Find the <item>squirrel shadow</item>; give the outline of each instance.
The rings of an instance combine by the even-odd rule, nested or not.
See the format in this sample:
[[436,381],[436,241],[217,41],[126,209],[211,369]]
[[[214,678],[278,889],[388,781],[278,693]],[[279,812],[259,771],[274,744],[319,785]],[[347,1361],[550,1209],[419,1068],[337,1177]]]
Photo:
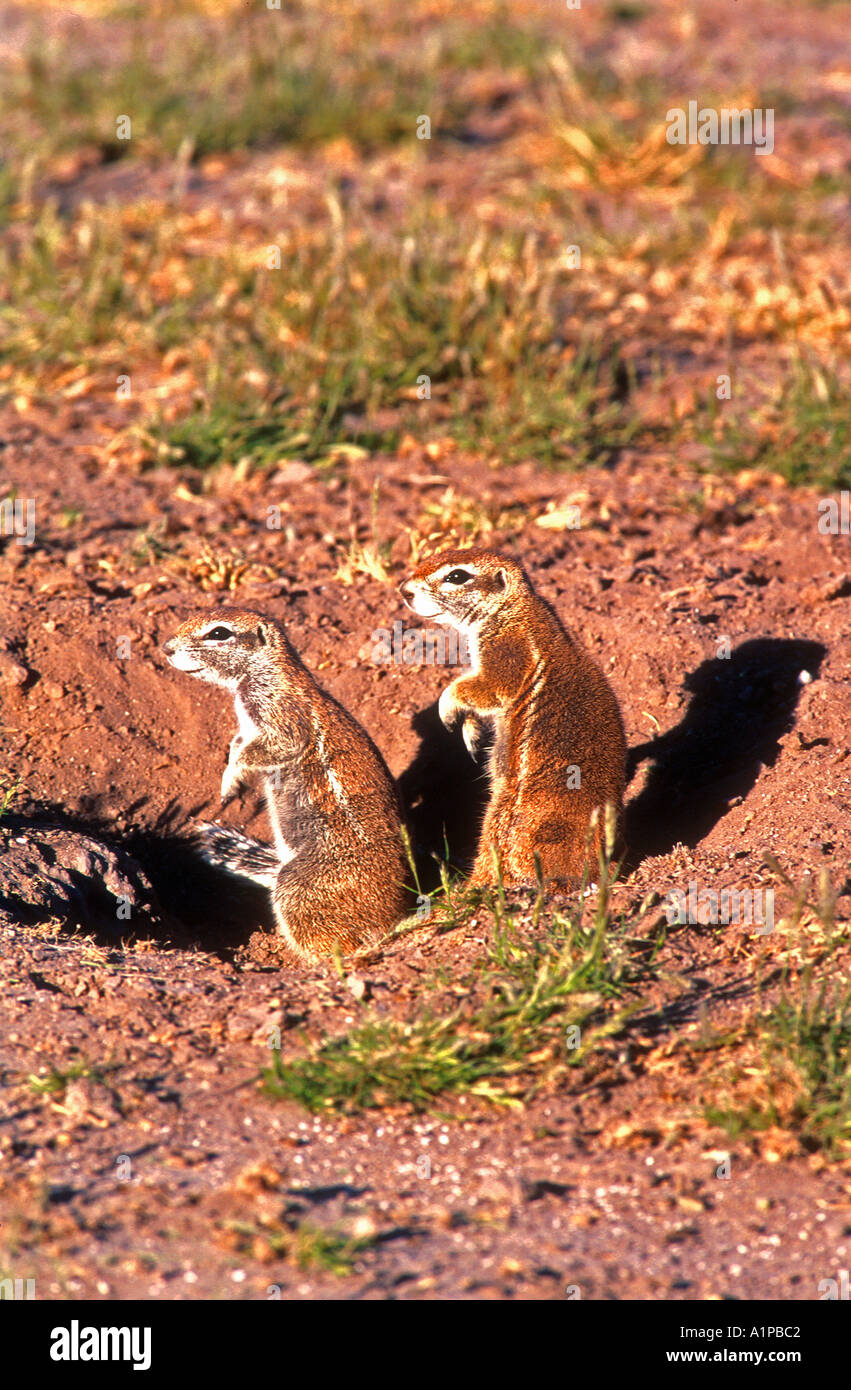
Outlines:
[[396,781],[411,843],[420,889],[427,894],[440,884],[440,861],[447,862],[450,870],[468,871],[475,857],[480,828],[489,797],[489,780],[486,768],[487,743],[483,742],[474,760],[468,752],[458,731],[448,732],[439,719],[437,701],[414,716],[411,726],[421,739],[415,758]]
[[762,638],[746,641],[726,659],[709,658],[686,678],[683,686],[693,696],[680,723],[666,734],[631,749],[628,755],[628,781],[645,758],[654,761],[643,789],[626,805],[624,826],[627,849],[624,871],[633,870],[644,858],[669,853],[678,842],[694,848],[727,812],[732,798],[744,798],[754,785],[763,766],[772,766],[780,751],[779,739],[793,728],[797,702],[802,688],[798,677],[803,670],[816,677],[827,648],[814,641]]
[[223,959],[231,960],[235,949],[247,944],[253,932],[261,928],[274,935],[276,927],[268,890],[246,879],[210,865],[204,860],[196,843],[187,836],[187,827],[210,812],[208,803],[185,809],[172,802],[152,826],[133,828],[123,837],[123,846],[144,868],[158,897],[171,939],[180,944],[191,941]]

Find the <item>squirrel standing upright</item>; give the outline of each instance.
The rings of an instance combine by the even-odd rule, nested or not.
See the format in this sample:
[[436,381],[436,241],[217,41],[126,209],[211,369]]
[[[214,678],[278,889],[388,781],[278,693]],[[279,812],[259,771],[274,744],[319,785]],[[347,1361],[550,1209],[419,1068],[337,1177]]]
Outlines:
[[171,665],[199,679],[225,687],[233,694],[238,724],[222,780],[222,801],[229,799],[248,778],[262,777],[274,841],[274,850],[224,826],[205,824],[197,828],[201,851],[208,862],[270,888],[278,931],[299,955],[311,959],[339,948],[345,953],[375,942],[405,915],[407,868],[396,789],[380,754],[362,727],[336,700],[320,688],[291,645],[281,624],[251,611],[219,607],[190,618],[162,648]]
[[[450,729],[460,720],[465,744],[473,756],[487,727],[494,737],[489,757],[491,791],[470,880],[475,886],[495,882],[498,869],[506,886],[528,885],[537,882],[536,856],[546,885],[575,885],[582,879],[590,853],[592,870],[605,840],[605,808],[610,804],[619,817],[625,788],[626,742],[617,699],[599,667],[566,630],[550,605],[535,593],[520,563],[486,549],[473,548],[440,552],[423,563],[398,588],[413,612],[451,626],[467,639],[473,668],[456,679],[441,693],[438,707],[441,720]],[[596,808],[599,814],[589,842],[589,826]]]

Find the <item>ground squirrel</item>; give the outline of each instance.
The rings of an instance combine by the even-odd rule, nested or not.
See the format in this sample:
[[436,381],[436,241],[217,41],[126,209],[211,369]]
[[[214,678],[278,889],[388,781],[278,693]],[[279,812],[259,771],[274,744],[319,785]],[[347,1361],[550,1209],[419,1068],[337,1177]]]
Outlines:
[[586,862],[589,823],[596,807],[602,809],[590,843],[592,871],[603,839],[603,808],[610,802],[619,814],[624,791],[626,746],[622,721],[615,695],[597,665],[565,629],[550,605],[536,595],[520,564],[483,548],[443,551],[422,564],[400,586],[401,595],[416,614],[448,624],[468,639],[472,667],[443,690],[438,707],[441,720],[450,729],[460,718],[466,747],[474,756],[486,728],[494,737],[489,757],[491,792],[470,881],[476,885],[495,881],[494,850],[506,885],[535,883],[537,854],[546,884],[574,884],[581,879]]
[[405,916],[407,870],[396,791],[382,757],[358,722],[316,683],[290,643],[281,624],[251,611],[221,607],[203,612],[186,621],[162,648],[172,666],[200,679],[227,688],[234,696],[238,730],[232,741],[221,787],[223,803],[250,777],[262,775],[275,849],[220,825],[203,825],[197,830],[201,851],[209,862],[270,888],[278,931],[302,957],[313,958],[339,947],[344,953],[373,942]]

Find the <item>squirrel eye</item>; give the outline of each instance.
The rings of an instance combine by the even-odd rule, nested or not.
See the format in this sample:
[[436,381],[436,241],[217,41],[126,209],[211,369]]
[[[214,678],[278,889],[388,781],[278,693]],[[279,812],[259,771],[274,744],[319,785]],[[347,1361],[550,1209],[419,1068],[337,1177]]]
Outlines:
[[462,584],[467,582],[474,577],[471,573],[459,568],[451,571],[444,578],[443,583]]
[[218,625],[205,634],[203,640],[208,641],[224,641],[234,636],[233,632],[225,626]]

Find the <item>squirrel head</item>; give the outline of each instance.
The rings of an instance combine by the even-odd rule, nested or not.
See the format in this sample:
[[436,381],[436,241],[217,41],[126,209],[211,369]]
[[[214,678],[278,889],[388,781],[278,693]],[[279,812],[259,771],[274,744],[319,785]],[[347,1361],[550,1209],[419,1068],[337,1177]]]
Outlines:
[[202,680],[234,691],[243,679],[269,666],[273,650],[281,647],[284,641],[283,634],[277,623],[254,612],[235,608],[217,607],[191,617],[180,626],[174,636],[162,645],[162,650],[172,666]]
[[521,566],[515,561],[485,549],[471,548],[440,552],[421,564],[398,588],[408,607],[421,617],[437,619],[463,632],[472,632],[488,622],[508,615],[520,596],[529,592],[529,585]]

